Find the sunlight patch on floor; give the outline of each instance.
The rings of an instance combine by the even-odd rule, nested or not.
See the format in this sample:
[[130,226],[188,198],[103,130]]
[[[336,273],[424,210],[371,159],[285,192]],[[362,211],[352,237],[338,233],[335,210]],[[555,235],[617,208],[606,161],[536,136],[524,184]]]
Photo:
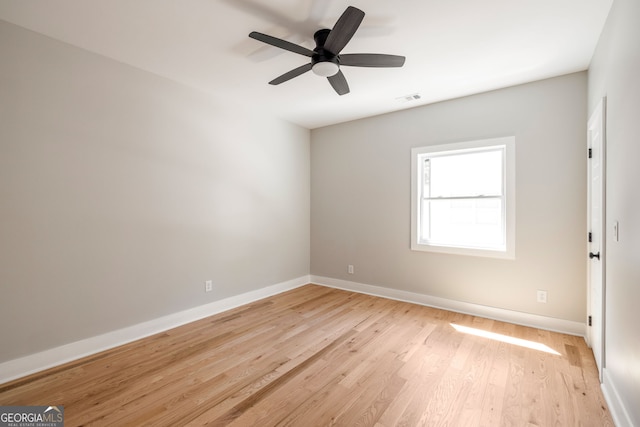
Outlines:
[[494,340],[511,344],[556,355],[561,355],[561,354],[544,344],[528,340],[512,337],[505,335],[465,326],[450,323],[451,326],[459,332],[473,335]]

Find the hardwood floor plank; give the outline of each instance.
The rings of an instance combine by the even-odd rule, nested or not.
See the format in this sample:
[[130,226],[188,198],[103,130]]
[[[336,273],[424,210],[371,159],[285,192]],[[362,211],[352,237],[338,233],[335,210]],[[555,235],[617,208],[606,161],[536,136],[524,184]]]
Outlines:
[[493,354],[494,354],[481,407],[480,416],[479,414],[480,425],[489,426],[499,425],[504,402],[507,382],[509,371],[509,353],[508,348],[509,344],[503,343],[497,343]]
[[472,426],[614,426],[599,385],[593,354],[581,338],[315,285],[308,285],[51,369],[0,386],[0,405],[64,405],[66,425],[125,426],[320,426],[327,425],[388,427],[425,425]]

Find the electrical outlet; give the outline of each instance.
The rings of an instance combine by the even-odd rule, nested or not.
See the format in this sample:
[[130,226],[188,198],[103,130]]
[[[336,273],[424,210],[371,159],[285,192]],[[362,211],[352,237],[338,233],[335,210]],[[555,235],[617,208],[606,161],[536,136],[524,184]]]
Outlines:
[[352,265],[348,265],[348,273],[350,274],[354,274],[354,266]]
[[205,292],[211,292],[213,287],[212,280],[209,280],[205,281]]
[[538,290],[537,293],[537,302],[542,303],[547,303],[547,291],[543,290]]

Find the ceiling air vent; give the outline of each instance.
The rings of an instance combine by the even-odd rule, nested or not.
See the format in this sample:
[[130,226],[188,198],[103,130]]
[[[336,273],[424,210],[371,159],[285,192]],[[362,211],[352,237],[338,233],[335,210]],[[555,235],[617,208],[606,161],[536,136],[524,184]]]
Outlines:
[[396,98],[397,101],[401,103],[413,102],[418,100],[421,99],[421,95],[417,93],[413,94],[412,94]]

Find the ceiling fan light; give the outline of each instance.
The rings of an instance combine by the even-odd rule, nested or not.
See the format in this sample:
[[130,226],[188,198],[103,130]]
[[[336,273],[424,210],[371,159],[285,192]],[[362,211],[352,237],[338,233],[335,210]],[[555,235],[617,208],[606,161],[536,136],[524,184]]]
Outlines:
[[319,76],[326,77],[333,76],[339,72],[339,67],[336,63],[328,61],[322,61],[324,62],[319,62],[313,65],[312,69],[313,73]]

